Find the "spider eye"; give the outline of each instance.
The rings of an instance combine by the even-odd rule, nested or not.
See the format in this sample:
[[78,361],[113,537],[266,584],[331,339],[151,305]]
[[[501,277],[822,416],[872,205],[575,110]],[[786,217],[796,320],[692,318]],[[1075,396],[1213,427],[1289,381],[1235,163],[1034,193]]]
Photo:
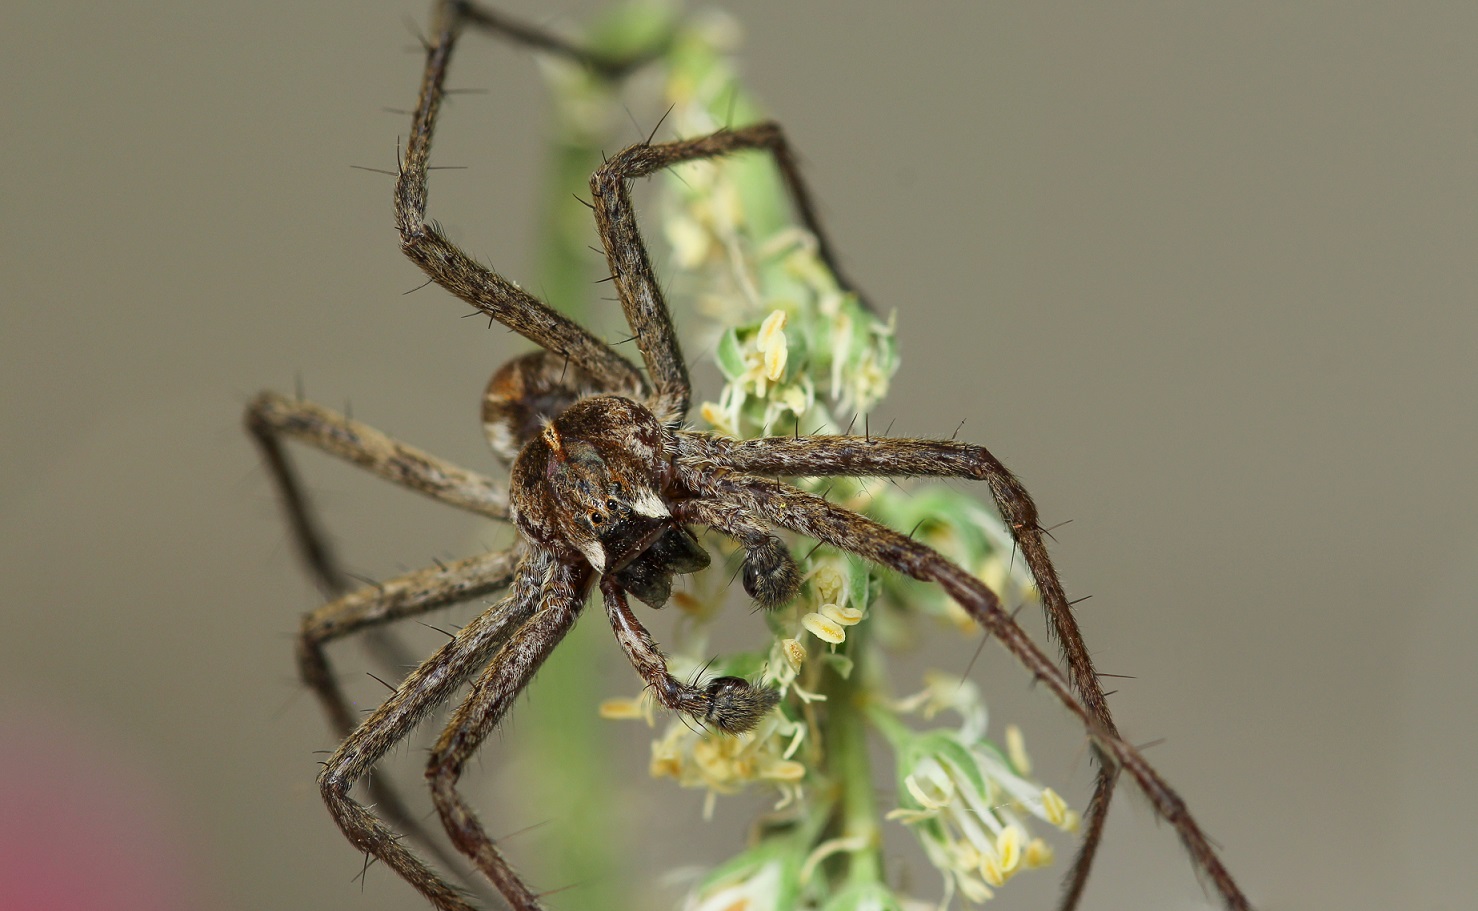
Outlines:
[[591,512],[588,517],[591,524],[594,525],[600,525],[605,520],[602,514],[598,512]]
[[620,506],[619,502],[616,499],[612,498],[606,501],[607,508],[613,512],[619,510]]

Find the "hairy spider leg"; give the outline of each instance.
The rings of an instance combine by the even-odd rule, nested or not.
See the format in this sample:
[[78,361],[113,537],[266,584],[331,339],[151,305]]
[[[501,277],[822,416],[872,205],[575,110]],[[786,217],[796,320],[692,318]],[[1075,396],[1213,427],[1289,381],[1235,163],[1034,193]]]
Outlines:
[[718,677],[699,685],[681,682],[671,675],[660,647],[630,609],[625,592],[610,576],[605,576],[600,585],[607,614],[618,641],[638,673],[647,684],[659,704],[668,709],[685,714],[724,733],[737,734],[750,730],[779,702],[779,694],[772,689],[756,686],[739,677]]
[[744,548],[746,554],[742,570],[743,587],[761,609],[772,609],[789,602],[799,590],[801,580],[797,566],[785,543],[767,527],[750,516],[720,509],[709,509],[709,501],[699,500],[690,505],[692,521],[710,527],[735,540]]
[[[710,474],[679,464],[680,480],[695,494],[710,501],[710,508],[740,510],[915,578],[936,583],[975,618],[987,632],[1004,645],[1082,723],[1107,764],[1126,770],[1160,815],[1175,829],[1185,848],[1233,911],[1248,911],[1250,905],[1184,803],[1135,748],[1104,727],[1079,698],[1056,664],[1046,657],[1001,606],[998,596],[973,576],[927,546],[881,524],[777,481],[738,474]],[[678,502],[673,512],[681,518],[697,517],[691,500]]]
[[297,401],[273,392],[262,392],[249,403],[245,417],[247,429],[262,451],[290,518],[295,540],[311,573],[334,589],[347,585],[335,566],[318,522],[281,443],[281,438],[290,438],[362,468],[382,478],[459,509],[503,521],[508,517],[507,491],[491,478],[397,441],[369,426],[311,402]]
[[[534,594],[538,608],[510,635],[471,688],[433,748],[426,772],[435,806],[453,843],[475,863],[516,911],[540,911],[539,899],[513,870],[456,788],[463,766],[504,716],[511,704],[570,629],[581,612],[590,582],[589,572],[541,556],[528,562],[539,569],[542,584]],[[428,883],[422,881],[413,883],[435,901]]]
[[404,253],[435,282],[473,307],[544,348],[570,359],[588,372],[606,390],[645,399],[648,387],[635,367],[596,336],[493,271],[477,263],[448,240],[434,224],[426,222],[428,165],[431,139],[443,97],[447,66],[462,24],[453,11],[444,10],[436,43],[427,49],[426,67],[408,141],[395,185],[395,215]]
[[[370,810],[349,795],[354,784],[370,773],[373,767],[427,715],[450,698],[457,688],[502,651],[504,646],[539,609],[568,610],[578,607],[578,599],[551,598],[547,590],[558,592],[564,587],[552,585],[556,577],[567,578],[575,571],[556,564],[548,554],[535,552],[528,554],[516,570],[511,592],[459,630],[455,636],[400,683],[393,694],[352,732],[325,763],[318,777],[320,791],[337,824],[353,845],[388,865],[442,911],[474,911],[465,897],[401,843],[399,836]],[[461,850],[455,830],[447,830]]]
[[[296,551],[325,596],[336,599],[304,616],[297,643],[297,663],[300,679],[313,690],[338,738],[345,737],[359,724],[330,669],[324,647],[329,642],[358,632],[380,666],[402,676],[413,663],[399,639],[383,627],[388,622],[496,591],[507,585],[516,556],[492,554],[437,567],[351,592],[350,577],[342,570],[282,441],[291,438],[450,505],[493,518],[507,518],[507,495],[495,481],[393,440],[373,428],[312,403],[297,401],[266,391],[249,402],[244,420],[264,459],[289,522]],[[406,805],[390,778],[370,775],[367,785],[375,804],[390,822],[425,846],[448,868],[458,870],[457,860]]]
[[685,363],[660,289],[641,238],[630,197],[630,182],[680,163],[726,156],[732,153],[749,150],[769,152],[776,163],[805,225],[818,238],[819,252],[840,283],[845,281],[834,260],[805,183],[801,180],[791,148],[779,124],[764,122],[691,139],[634,145],[610,157],[590,178],[596,221],[620,301],[655,387],[649,407],[663,422],[673,426],[685,417],[690,403],[690,388]]
[[[325,646],[332,641],[401,619],[423,615],[430,611],[492,594],[508,587],[523,550],[515,549],[481,555],[425,569],[352,592],[305,615],[298,635],[296,652],[300,678],[313,690],[340,739],[348,736],[360,724],[360,716],[352,710],[328,662]],[[449,870],[460,871],[459,861],[405,804],[390,778],[371,773],[367,784],[378,813],[404,834],[416,840]]]
[[427,49],[427,64],[409,138],[396,183],[396,218],[404,252],[435,282],[484,313],[549,350],[568,358],[589,372],[606,391],[642,398],[664,423],[680,422],[686,415],[691,395],[686,367],[665,303],[642,244],[627,189],[629,181],[680,162],[715,157],[746,149],[770,152],[804,225],[817,239],[819,254],[842,286],[867,302],[844,275],[782,129],[772,121],[695,139],[634,146],[612,158],[590,178],[597,223],[624,311],[655,389],[651,391],[631,363],[584,329],[491,270],[475,263],[425,219],[430,143],[443,95],[450,55],[464,23],[475,25],[515,41],[576,58],[609,77],[621,76],[648,58],[618,61],[585,52],[543,30],[527,27],[473,3],[452,3],[442,10],[436,43]]
[[[962,442],[864,436],[822,436],[734,440],[711,435],[685,432],[676,435],[680,462],[765,476],[954,477],[985,481],[1000,514],[1009,527],[1041,594],[1050,634],[1058,641],[1066,665],[1068,680],[1101,731],[1117,739],[1118,733],[1091,656],[1046,547],[1035,504],[1026,489],[1008,469],[984,447]],[[1086,884],[1103,831],[1118,772],[1118,765],[1095,746],[1097,781],[1084,818],[1083,833],[1076,859],[1065,880],[1062,909],[1074,908]]]

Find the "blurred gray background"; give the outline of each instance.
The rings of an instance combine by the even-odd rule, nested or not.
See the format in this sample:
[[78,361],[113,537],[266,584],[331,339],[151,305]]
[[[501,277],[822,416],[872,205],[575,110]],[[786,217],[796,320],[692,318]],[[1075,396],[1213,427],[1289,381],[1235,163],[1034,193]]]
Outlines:
[[[1473,467],[1478,212],[1478,7],[1460,4],[797,4],[739,4],[749,82],[790,130],[850,270],[878,303],[898,309],[904,366],[873,427],[983,441],[1020,473],[1057,530],[1057,556],[1103,671],[1128,675],[1113,700],[1123,729],[1180,789],[1255,902],[1267,909],[1471,908],[1478,804],[1473,775],[1478,493]],[[391,167],[413,98],[420,65],[410,25],[426,21],[423,3],[12,4],[0,34],[4,307],[0,723],[14,794],[39,789],[59,805],[123,789],[139,802],[123,829],[156,833],[185,908],[421,908],[419,900],[382,868],[354,884],[361,863],[330,822],[313,786],[317,754],[331,744],[311,699],[294,685],[290,635],[316,597],[292,559],[267,480],[238,425],[242,405],[260,387],[294,387],[460,463],[492,471],[475,415],[485,375],[522,344],[434,289],[403,297],[421,278],[396,252],[387,179],[349,166]],[[452,81],[489,91],[452,104],[435,160],[470,169],[433,174],[431,211],[476,253],[516,277],[529,269],[545,95],[528,54],[469,38]],[[471,549],[476,523],[313,458],[303,462],[352,567],[378,577]],[[612,727],[611,784],[630,811],[630,839],[650,849],[632,876],[724,859],[737,848],[748,809],[703,824],[692,795],[647,778],[644,729]],[[1184,909],[1208,904],[1174,837],[1123,788],[1085,908]],[[1046,776],[1083,807],[1091,780],[1080,731],[993,646],[976,666],[997,723],[1020,721]],[[509,849],[529,859],[580,819],[499,814],[500,744],[470,781],[495,833],[545,824]],[[1046,907],[1056,883],[1033,875],[1003,890],[1000,907]],[[551,25],[573,25],[592,3],[500,3]],[[79,876],[104,862],[79,841],[60,862]],[[579,884],[558,906],[598,909],[600,884]],[[613,643],[610,696],[635,690]]]

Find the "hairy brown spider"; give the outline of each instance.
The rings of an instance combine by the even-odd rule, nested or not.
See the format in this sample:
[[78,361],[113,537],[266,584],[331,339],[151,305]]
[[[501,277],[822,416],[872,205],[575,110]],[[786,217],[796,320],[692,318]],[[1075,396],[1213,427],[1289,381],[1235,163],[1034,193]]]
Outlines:
[[[462,252],[425,218],[429,148],[451,54],[462,27],[470,25],[578,59],[614,77],[639,62],[597,59],[543,31],[516,24],[468,3],[449,3],[441,11],[395,187],[395,213],[404,253],[438,285],[543,348],[502,366],[488,384],[482,410],[492,450],[512,465],[509,487],[446,462],[317,405],[265,392],[250,403],[245,420],[279,487],[301,553],[320,582],[338,597],[304,617],[297,651],[300,671],[345,739],[323,766],[318,782],[330,812],[353,846],[389,866],[443,911],[472,911],[468,898],[410,850],[386,821],[432,846],[386,784],[369,778],[376,813],[349,795],[393,746],[470,679],[470,689],[432,749],[427,774],[435,807],[452,842],[516,911],[544,907],[509,864],[458,791],[460,771],[577,619],[589,594],[597,587],[619,643],[660,704],[724,733],[749,731],[776,704],[776,694],[735,676],[685,683],[669,674],[664,656],[629,606],[628,595],[657,608],[667,601],[674,576],[700,571],[710,560],[688,526],[707,526],[743,547],[743,589],[763,608],[786,603],[800,585],[796,565],[777,528],[815,539],[915,579],[936,583],[1027,668],[1085,728],[1098,765],[1096,789],[1085,816],[1083,843],[1067,878],[1062,908],[1075,908],[1087,879],[1116,781],[1123,771],[1178,834],[1196,865],[1233,910],[1249,905],[1183,802],[1133,746],[1119,736],[1069,603],[1048,555],[1033,500],[1013,475],[983,447],[951,441],[847,436],[808,436],[739,440],[683,429],[691,398],[687,368],[628,197],[630,182],[681,162],[755,150],[771,155],[789,190],[798,216],[819,241],[821,257],[835,270],[835,261],[781,128],[766,122],[682,141],[637,144],[610,158],[591,178],[592,208],[616,291],[642,357],[645,375],[609,345]],[[281,443],[294,438],[454,507],[513,523],[521,538],[515,545],[352,591],[333,559]],[[979,579],[912,538],[777,479],[826,476],[935,476],[984,480],[1036,581],[1067,672],[1038,648]],[[354,716],[327,664],[324,647],[335,639],[507,589],[506,593],[405,678],[380,707],[362,721]]]

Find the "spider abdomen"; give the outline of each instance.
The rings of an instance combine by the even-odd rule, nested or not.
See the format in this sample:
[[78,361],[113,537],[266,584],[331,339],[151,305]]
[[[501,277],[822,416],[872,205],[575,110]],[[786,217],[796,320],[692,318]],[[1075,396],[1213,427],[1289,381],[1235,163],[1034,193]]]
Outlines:
[[554,419],[578,400],[592,394],[599,387],[585,370],[567,359],[546,351],[537,351],[508,361],[494,373],[485,389],[482,404],[482,419],[486,436],[493,451],[506,462],[513,462],[524,445],[538,433],[545,423]]

